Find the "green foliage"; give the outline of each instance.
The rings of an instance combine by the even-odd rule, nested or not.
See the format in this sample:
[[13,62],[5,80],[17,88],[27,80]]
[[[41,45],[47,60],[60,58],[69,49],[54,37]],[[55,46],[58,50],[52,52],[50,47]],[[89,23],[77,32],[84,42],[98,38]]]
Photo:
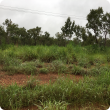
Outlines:
[[24,61],[28,60],[37,59],[38,58],[38,54],[34,51],[31,49],[33,48],[25,47],[26,50],[24,52],[22,56],[22,57]]
[[65,73],[67,70],[67,68],[62,61],[58,60],[56,60],[52,62],[50,67],[50,71],[55,72],[61,73]]
[[78,65],[82,67],[87,68],[91,66],[89,63],[89,62],[86,56],[80,56],[82,57],[78,58]]
[[65,23],[65,24],[61,29],[63,33],[64,37],[66,37],[71,38],[72,36],[75,23],[74,20],[72,23],[70,17],[68,17],[66,22]]
[[89,71],[89,75],[97,76],[101,76],[99,75],[106,73],[104,72],[109,72],[109,66],[98,66],[91,68]]
[[53,49],[52,51],[52,47],[48,48],[49,47],[43,47],[41,51],[40,49],[39,56],[39,60],[40,58],[42,62],[47,62],[47,63],[51,62],[56,59],[55,53]]
[[28,80],[26,84],[26,85],[23,86],[23,89],[32,89],[33,90],[38,84],[39,86],[39,81],[33,76],[31,76]]
[[104,46],[92,45],[90,45],[86,47],[87,51],[87,53],[92,54],[99,53],[103,53],[107,51],[106,48],[102,47]]
[[37,105],[38,109],[41,110],[47,109],[48,110],[67,110],[67,107],[68,103],[64,102],[58,102],[54,101],[54,102],[49,101],[48,103],[47,101],[44,103],[41,102],[41,106]]
[[36,26],[38,27],[31,29],[28,30],[28,34],[30,35],[30,38],[33,37],[33,44],[36,45],[37,43],[37,39],[39,38],[41,30],[41,27]]
[[[52,37],[51,36],[48,31],[44,32],[44,35],[42,34],[41,27],[35,26],[37,27],[27,30],[24,27],[20,28],[19,28],[18,24],[13,23],[11,19],[6,19],[3,23],[3,24],[4,26],[1,25],[0,26],[0,48],[5,49],[5,45],[7,44],[22,45],[48,45],[48,46],[52,45],[65,46],[70,43],[73,42],[74,44],[83,45],[93,45],[97,44],[103,46],[101,45],[105,46],[108,45],[109,47],[109,40],[106,35],[110,33],[110,13],[107,12],[104,14],[102,7],[97,8],[99,9],[91,9],[89,14],[87,16],[87,21],[88,21],[85,27],[80,26],[75,24],[75,21],[72,22],[70,17],[68,17],[64,25],[64,26],[61,27],[61,31],[63,32],[57,32],[56,34],[56,38]],[[70,40],[73,35],[73,34],[77,37],[72,40],[74,41]],[[91,31],[92,29],[94,33],[91,33]],[[4,27],[5,25],[6,29],[4,29]],[[31,56],[26,56],[29,57]],[[103,37],[102,35],[103,33]]]
[[98,9],[94,9],[90,10],[90,12],[87,16],[88,24],[87,22],[86,26],[88,29],[92,29],[94,31],[95,37],[94,36],[95,40],[95,43],[98,44],[98,38],[97,38],[101,33],[102,22],[101,22],[103,14],[103,10],[100,6]]
[[47,68],[42,68],[38,71],[41,73],[47,74],[49,72]]
[[110,55],[105,55],[105,57],[107,60],[107,62],[110,62]]
[[[54,84],[44,85],[39,85],[39,83],[34,84],[36,82],[33,78],[29,81],[28,82],[26,86],[20,87],[15,84],[7,87],[4,87],[0,86],[0,104],[3,109],[16,109],[27,106],[33,105],[37,105],[41,110],[44,109],[53,109],[57,110],[57,108],[62,110],[63,109],[68,109],[66,108],[69,102],[71,105],[76,106],[80,105],[81,106],[90,103],[97,104],[95,103],[102,104],[109,104],[110,98],[110,85],[109,87],[110,81],[110,72],[106,72],[102,74],[95,79],[94,78],[86,77],[83,80],[76,83],[69,79],[67,78],[68,79],[58,78]],[[40,106],[38,102],[42,102],[40,104]]]
[[72,71],[72,74],[79,75],[86,75],[87,74],[87,70],[84,69],[79,66],[73,65],[73,67],[71,71]]
[[39,60],[35,60],[35,66],[39,68],[43,67],[43,63],[38,59]]
[[18,65],[12,65],[12,64],[4,66],[2,70],[7,71],[8,74],[12,75],[16,73],[25,74],[34,74],[38,73],[37,69],[36,68],[35,62],[24,62],[26,63],[22,63]]

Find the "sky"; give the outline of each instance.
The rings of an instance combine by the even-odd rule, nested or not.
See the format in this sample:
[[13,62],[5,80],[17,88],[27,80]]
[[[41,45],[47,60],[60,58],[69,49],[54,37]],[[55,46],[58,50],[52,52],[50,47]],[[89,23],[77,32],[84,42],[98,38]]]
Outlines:
[[65,22],[68,17],[70,17],[72,22],[74,20],[76,24],[83,26],[85,26],[87,22],[86,17],[88,13],[89,15],[90,9],[97,9],[98,7],[102,7],[105,13],[106,12],[110,12],[110,0],[0,0],[0,25],[2,25],[2,24],[7,18],[12,20],[12,22],[18,24],[20,28],[21,27],[25,27],[27,30],[33,28],[38,27],[36,26],[41,27],[42,32],[49,32],[51,37],[56,36],[54,35],[58,32],[61,32],[61,27],[64,26]]

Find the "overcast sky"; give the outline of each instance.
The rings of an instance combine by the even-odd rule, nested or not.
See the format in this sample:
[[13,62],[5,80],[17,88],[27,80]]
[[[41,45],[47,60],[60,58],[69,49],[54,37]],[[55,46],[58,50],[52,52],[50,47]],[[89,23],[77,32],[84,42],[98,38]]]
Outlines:
[[67,17],[71,17],[72,22],[73,20],[78,24],[83,26],[87,23],[86,18],[87,15],[90,11],[90,9],[96,9],[99,7],[103,7],[104,12],[110,12],[110,5],[109,0],[0,0],[0,26],[7,18],[12,20],[15,23],[19,25],[19,27],[25,27],[26,29],[35,28],[36,26],[41,27],[43,32],[45,32],[45,31],[49,32],[52,37],[58,32],[61,32],[61,27],[64,25],[67,18]]

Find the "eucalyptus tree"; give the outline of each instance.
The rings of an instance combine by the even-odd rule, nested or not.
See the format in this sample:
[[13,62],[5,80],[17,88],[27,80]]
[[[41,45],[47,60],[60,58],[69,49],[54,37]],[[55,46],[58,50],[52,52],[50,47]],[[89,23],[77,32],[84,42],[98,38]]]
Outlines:
[[97,8],[99,9],[93,9],[89,11],[91,12],[87,15],[87,19],[88,23],[86,24],[86,28],[91,29],[94,33],[95,43],[98,44],[98,37],[100,36],[102,27],[102,21],[103,15],[103,11],[102,7]]
[[27,42],[29,41],[27,35],[28,37],[26,29],[23,27],[24,28],[19,28],[18,34],[19,36],[20,42],[22,45],[29,44]]
[[67,41],[64,37],[62,32],[58,32],[55,34],[56,38],[56,44],[59,46],[66,46],[67,42]]
[[107,34],[110,34],[110,13],[107,13],[103,15],[102,22],[102,31],[104,35],[105,40],[104,45],[105,46],[106,46]]
[[6,34],[3,26],[1,24],[0,26],[0,46],[3,42],[4,44],[6,39],[5,37],[5,33]]
[[6,28],[6,41],[9,45],[10,41],[10,35],[9,28],[12,23],[11,19],[9,20],[10,19],[6,19],[4,23],[3,21],[3,24]]
[[41,32],[41,27],[36,26],[38,27],[34,28],[28,30],[29,38],[31,38],[34,46],[35,44],[36,46],[38,39],[39,41],[39,39]]
[[73,23],[70,18],[69,16],[66,21],[64,26],[62,26],[61,31],[62,29],[63,37],[67,38],[66,37],[69,39],[72,37],[75,24],[74,20]]
[[19,38],[18,37],[18,24],[13,23],[11,20],[11,18],[10,20],[8,19],[6,19],[4,23],[3,21],[3,24],[6,28],[6,37],[8,45],[10,42],[11,44],[11,39],[12,41],[12,42],[16,43]]

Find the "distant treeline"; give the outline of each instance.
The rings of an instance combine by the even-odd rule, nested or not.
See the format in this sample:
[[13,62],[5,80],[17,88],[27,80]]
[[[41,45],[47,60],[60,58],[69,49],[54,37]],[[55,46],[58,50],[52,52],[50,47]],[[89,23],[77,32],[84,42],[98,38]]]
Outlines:
[[[104,13],[102,7],[97,8],[99,9],[94,9],[90,10],[90,12],[87,16],[87,21],[88,21],[85,27],[80,26],[75,24],[75,21],[72,22],[70,18],[71,17],[68,17],[64,25],[61,29],[61,32],[58,32],[55,34],[56,38],[50,36],[49,32],[45,32],[44,35],[40,27],[37,26],[37,27],[27,30],[23,27],[24,28],[19,28],[18,24],[13,23],[11,20],[12,19],[6,19],[3,23],[3,25],[0,25],[0,45],[8,44],[23,45],[52,45],[65,46],[69,43],[84,45],[92,45],[96,44],[100,46],[110,46],[110,39],[106,37],[109,33],[110,35],[110,13],[106,12],[107,13]],[[71,41],[70,39],[74,36],[74,37]]]

